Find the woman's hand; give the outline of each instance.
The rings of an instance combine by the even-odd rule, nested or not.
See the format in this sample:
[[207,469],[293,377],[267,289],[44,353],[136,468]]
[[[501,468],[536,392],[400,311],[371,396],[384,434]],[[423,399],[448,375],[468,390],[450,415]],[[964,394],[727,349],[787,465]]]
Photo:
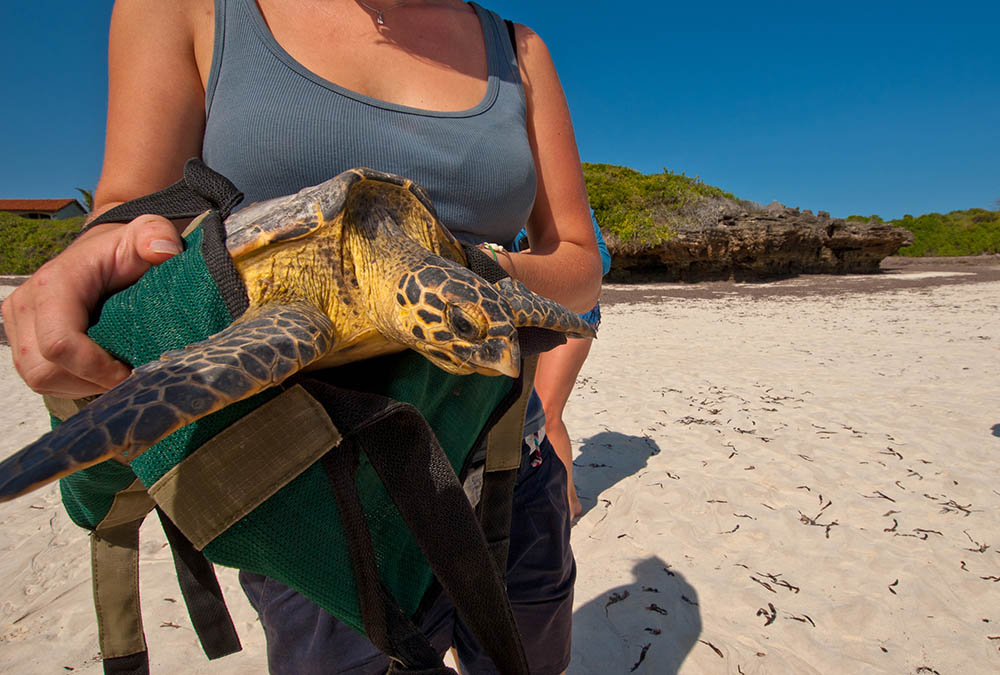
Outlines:
[[101,299],[132,284],[153,265],[159,264],[182,250],[182,244],[174,224],[160,216],[144,215],[125,225],[115,224],[97,226],[83,235],[59,255],[41,267],[3,302],[2,311],[4,325],[16,369],[28,386],[38,393],[70,398],[76,398],[106,391],[127,377],[131,371],[128,366],[118,361],[88,338],[86,331],[90,324],[90,315]]
[[[207,69],[212,52],[212,4],[209,0],[187,0],[167,3],[154,0],[117,0],[113,9],[110,29],[108,127],[102,174],[95,195],[95,213],[167,186],[181,178],[185,160],[200,154],[205,121],[203,80],[199,68]],[[96,226],[42,267],[2,304],[3,320],[17,371],[31,388],[40,393],[74,398],[106,391],[128,376],[130,370],[86,337],[91,314],[102,298],[135,282],[152,265],[159,264],[182,249],[176,226],[162,217],[147,215],[128,223]]]

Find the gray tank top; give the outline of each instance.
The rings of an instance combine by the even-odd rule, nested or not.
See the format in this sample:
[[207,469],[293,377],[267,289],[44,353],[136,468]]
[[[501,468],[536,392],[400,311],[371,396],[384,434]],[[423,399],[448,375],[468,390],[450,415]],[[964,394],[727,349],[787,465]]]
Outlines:
[[275,40],[253,0],[215,0],[215,36],[213,60],[206,93],[206,128],[201,155],[207,164],[232,180],[245,196],[244,204],[284,195],[323,181],[353,167],[364,166],[405,176],[422,185],[429,193],[441,220],[458,238],[474,244],[484,241],[510,242],[527,221],[536,193],[536,172],[526,132],[526,106],[519,72],[504,22],[497,15],[472,3],[482,25],[489,69],[487,91],[481,102],[471,109],[455,112],[428,111],[389,103],[353,92],[317,76],[292,58]]

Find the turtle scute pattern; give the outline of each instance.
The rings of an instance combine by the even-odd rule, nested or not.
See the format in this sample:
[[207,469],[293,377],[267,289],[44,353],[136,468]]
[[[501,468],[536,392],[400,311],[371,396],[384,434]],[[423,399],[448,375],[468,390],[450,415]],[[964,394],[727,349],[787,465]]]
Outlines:
[[421,343],[418,349],[441,367],[455,373],[483,372],[490,375],[505,372],[514,376],[519,358],[517,332],[506,303],[497,290],[462,267],[439,264],[406,274],[399,280],[395,301],[400,311],[406,315],[411,335]]

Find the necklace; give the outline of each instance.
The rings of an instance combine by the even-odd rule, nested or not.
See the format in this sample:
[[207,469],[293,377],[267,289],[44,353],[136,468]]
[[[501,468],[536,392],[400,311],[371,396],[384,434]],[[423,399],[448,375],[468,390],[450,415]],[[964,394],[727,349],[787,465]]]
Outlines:
[[384,9],[380,9],[373,7],[362,0],[357,0],[361,5],[376,14],[376,21],[378,25],[384,25],[385,23],[383,15],[385,11],[397,8],[407,4],[411,0],[404,0]]

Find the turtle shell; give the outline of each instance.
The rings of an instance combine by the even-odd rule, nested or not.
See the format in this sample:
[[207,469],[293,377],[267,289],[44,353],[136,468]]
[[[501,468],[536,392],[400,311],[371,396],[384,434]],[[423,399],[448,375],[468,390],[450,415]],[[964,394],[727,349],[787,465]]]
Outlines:
[[[434,207],[425,190],[414,182],[396,175],[367,168],[357,168],[346,171],[323,183],[305,188],[294,194],[254,203],[232,214],[226,221],[226,247],[234,260],[270,245],[308,237],[320,228],[342,216],[352,197],[365,193],[365,208],[370,208],[373,202],[399,202],[398,196],[399,190],[409,192],[426,213],[424,218],[401,218],[399,224],[405,231],[419,239],[436,242],[444,249],[447,257],[463,264],[465,259],[461,246],[451,233],[439,225]],[[359,191],[355,188],[365,181],[374,181],[376,189]]]

